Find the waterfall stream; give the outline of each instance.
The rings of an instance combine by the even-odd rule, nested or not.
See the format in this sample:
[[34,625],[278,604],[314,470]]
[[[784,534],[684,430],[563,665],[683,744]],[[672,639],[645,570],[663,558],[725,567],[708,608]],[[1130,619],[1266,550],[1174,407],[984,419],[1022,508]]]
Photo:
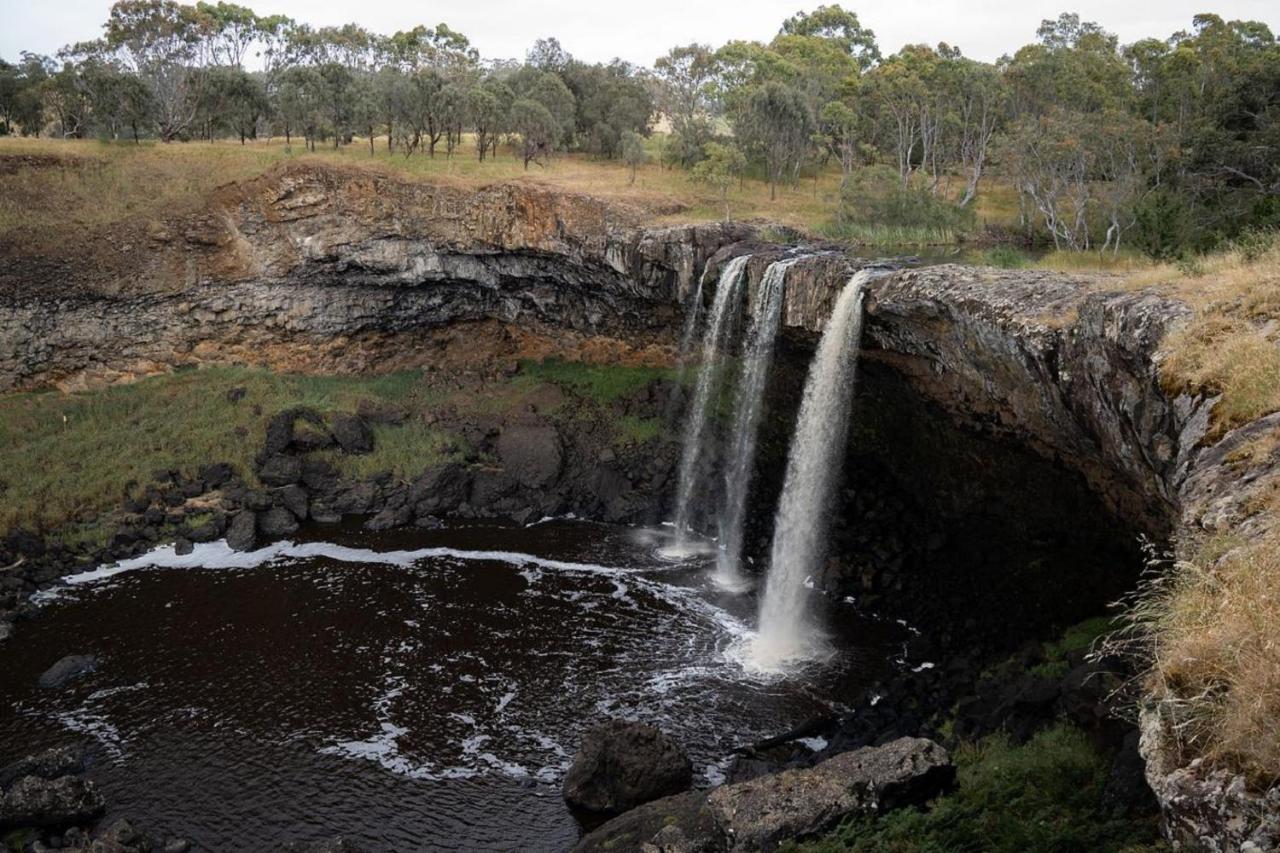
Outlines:
[[725,588],[740,589],[747,585],[741,567],[746,506],[754,467],[756,446],[764,393],[770,371],[783,302],[786,273],[799,258],[790,258],[772,263],[765,272],[754,300],[751,323],[743,348],[741,368],[736,387],[731,431],[728,438],[727,461],[724,472],[724,498],[719,520],[719,550],[717,558],[716,581]]
[[870,275],[865,269],[855,274],[845,286],[825,327],[807,377],[795,433],[791,443],[785,480],[776,516],[769,572],[760,612],[759,630],[750,651],[754,666],[773,671],[794,660],[816,657],[824,645],[809,612],[807,587],[820,568],[825,555],[831,501],[842,471],[862,324],[863,287]]
[[709,406],[722,352],[731,326],[740,304],[739,293],[749,255],[734,257],[726,263],[721,271],[701,348],[701,359],[694,392],[683,434],[675,517],[678,550],[682,549],[681,541],[690,529],[693,492],[699,477]]

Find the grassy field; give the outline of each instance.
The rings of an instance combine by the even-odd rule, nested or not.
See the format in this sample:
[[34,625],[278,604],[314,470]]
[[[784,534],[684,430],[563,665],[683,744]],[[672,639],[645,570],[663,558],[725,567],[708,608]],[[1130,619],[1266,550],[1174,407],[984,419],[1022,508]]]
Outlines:
[[[164,144],[0,137],[0,157],[33,158],[0,171],[0,236],[19,233],[26,240],[64,239],[67,227],[90,229],[134,219],[151,220],[199,209],[213,188],[259,175],[273,165],[287,161],[338,163],[380,170],[403,177],[476,186],[508,181],[527,182],[585,193],[642,208],[656,223],[715,221],[724,217],[724,207],[714,192],[690,180],[686,171],[659,166],[660,136],[649,139],[650,162],[640,167],[632,184],[629,168],[621,161],[576,154],[561,154],[544,166],[531,165],[527,171],[510,150],[480,164],[468,139],[451,159],[441,151],[434,159],[418,152],[409,157],[387,151],[384,137],[376,140],[372,155],[366,139],[335,149],[322,145],[312,154],[296,139],[291,147],[281,138],[245,143],[226,141]],[[834,165],[808,171],[796,185],[778,187],[778,198],[770,200],[768,184],[761,180],[746,178],[729,191],[729,213],[736,220],[773,222],[813,233],[827,233],[840,199],[840,172]],[[952,244],[962,235],[867,225],[855,227],[845,238],[872,245]],[[1017,220],[1016,194],[1002,182],[992,178],[977,201],[977,223],[1007,226]]]
[[[270,415],[292,406],[353,412],[361,401],[398,407],[408,415],[403,425],[377,425],[375,452],[364,456],[333,455],[331,460],[347,475],[361,477],[385,471],[408,479],[433,463],[466,457],[468,450],[462,438],[428,422],[426,416],[447,408],[461,416],[523,411],[525,403],[551,385],[603,406],[667,373],[653,368],[600,367],[568,362],[525,362],[517,374],[477,395],[474,391],[440,390],[414,371],[377,376],[310,376],[228,367],[185,370],[99,391],[69,394],[51,391],[0,396],[0,532],[16,525],[52,531],[75,542],[100,534],[99,517],[119,504],[131,484],[149,483],[156,471],[176,469],[191,473],[200,464],[226,461],[248,475]],[[613,424],[615,444],[641,443],[659,435],[660,425],[655,419],[620,418]],[[227,392],[244,388],[244,398],[233,401]]]

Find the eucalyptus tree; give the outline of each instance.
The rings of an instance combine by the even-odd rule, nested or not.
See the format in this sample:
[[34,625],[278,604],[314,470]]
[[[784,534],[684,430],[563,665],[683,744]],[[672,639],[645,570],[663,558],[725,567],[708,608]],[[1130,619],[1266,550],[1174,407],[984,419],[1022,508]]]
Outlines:
[[494,77],[489,77],[467,93],[467,109],[471,124],[474,129],[476,149],[479,160],[483,162],[488,152],[496,155],[497,145],[501,135],[507,132],[510,124],[511,108],[515,100],[514,94],[506,84]]
[[673,48],[655,61],[655,70],[659,84],[660,95],[658,105],[670,122],[674,158],[681,166],[690,167],[702,157],[703,146],[713,137],[712,123],[717,65],[716,56],[708,46],[696,43]]
[[511,128],[518,136],[521,156],[526,170],[531,161],[538,162],[549,157],[560,142],[562,124],[542,102],[529,98],[521,98],[514,103],[511,110]]
[[105,28],[106,46],[116,52],[125,67],[145,82],[151,92],[157,134],[162,141],[173,141],[188,131],[196,120],[206,79],[205,68],[207,55],[203,48],[202,18],[193,7],[182,6],[171,0],[118,0],[111,8]]
[[51,64],[49,58],[23,51],[17,63],[7,63],[0,59],[0,134],[20,132],[24,135],[37,136],[42,132],[42,122],[43,106],[40,94],[41,85],[49,76]]
[[762,159],[765,164],[770,186],[770,198],[775,199],[778,184],[797,173],[800,165],[811,148],[815,127],[814,120],[804,96],[796,90],[781,83],[770,81],[756,88],[751,94],[745,106],[735,118],[735,135],[745,150]]

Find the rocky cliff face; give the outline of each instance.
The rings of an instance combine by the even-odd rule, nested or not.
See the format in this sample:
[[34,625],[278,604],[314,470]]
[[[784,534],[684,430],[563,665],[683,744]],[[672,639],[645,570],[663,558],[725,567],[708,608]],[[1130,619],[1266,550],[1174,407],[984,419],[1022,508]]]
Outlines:
[[522,185],[505,185],[477,191],[400,181],[362,172],[294,167],[218,192],[204,217],[151,227],[144,239],[126,245],[123,272],[103,274],[99,267],[55,275],[25,275],[14,265],[0,280],[0,391],[58,383],[67,388],[164,370],[179,365],[224,361],[301,369],[375,369],[390,362],[405,367],[404,352],[420,349],[431,330],[472,321],[497,320],[572,349],[595,337],[622,340],[635,349],[668,346],[678,322],[679,302],[708,255],[751,234],[749,227],[717,224],[646,230],[625,212],[593,199]]

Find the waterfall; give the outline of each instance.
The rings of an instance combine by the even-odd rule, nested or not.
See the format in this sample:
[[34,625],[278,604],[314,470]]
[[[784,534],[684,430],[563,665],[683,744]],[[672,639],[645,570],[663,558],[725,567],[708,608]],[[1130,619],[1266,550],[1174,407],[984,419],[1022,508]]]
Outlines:
[[862,323],[863,288],[870,272],[863,270],[853,276],[843,290],[826,325],[809,370],[776,517],[769,572],[761,607],[759,630],[751,651],[754,664],[763,669],[776,669],[787,662],[816,655],[822,644],[808,612],[808,584],[824,560],[831,502],[842,471]]
[[741,370],[737,384],[724,480],[724,501],[719,520],[719,552],[717,558],[716,581],[726,588],[740,588],[745,585],[741,565],[746,504],[753,472],[755,451],[765,389],[773,357],[774,344],[779,326],[787,271],[798,259],[792,258],[772,263],[767,269],[759,286],[753,305],[752,320],[743,349]]
[[702,359],[684,431],[678,484],[675,522],[677,537],[683,538],[689,529],[692,497],[698,476],[708,415],[708,410],[720,355],[739,300],[737,297],[749,255],[731,258],[723,267],[717,286],[702,345]]

